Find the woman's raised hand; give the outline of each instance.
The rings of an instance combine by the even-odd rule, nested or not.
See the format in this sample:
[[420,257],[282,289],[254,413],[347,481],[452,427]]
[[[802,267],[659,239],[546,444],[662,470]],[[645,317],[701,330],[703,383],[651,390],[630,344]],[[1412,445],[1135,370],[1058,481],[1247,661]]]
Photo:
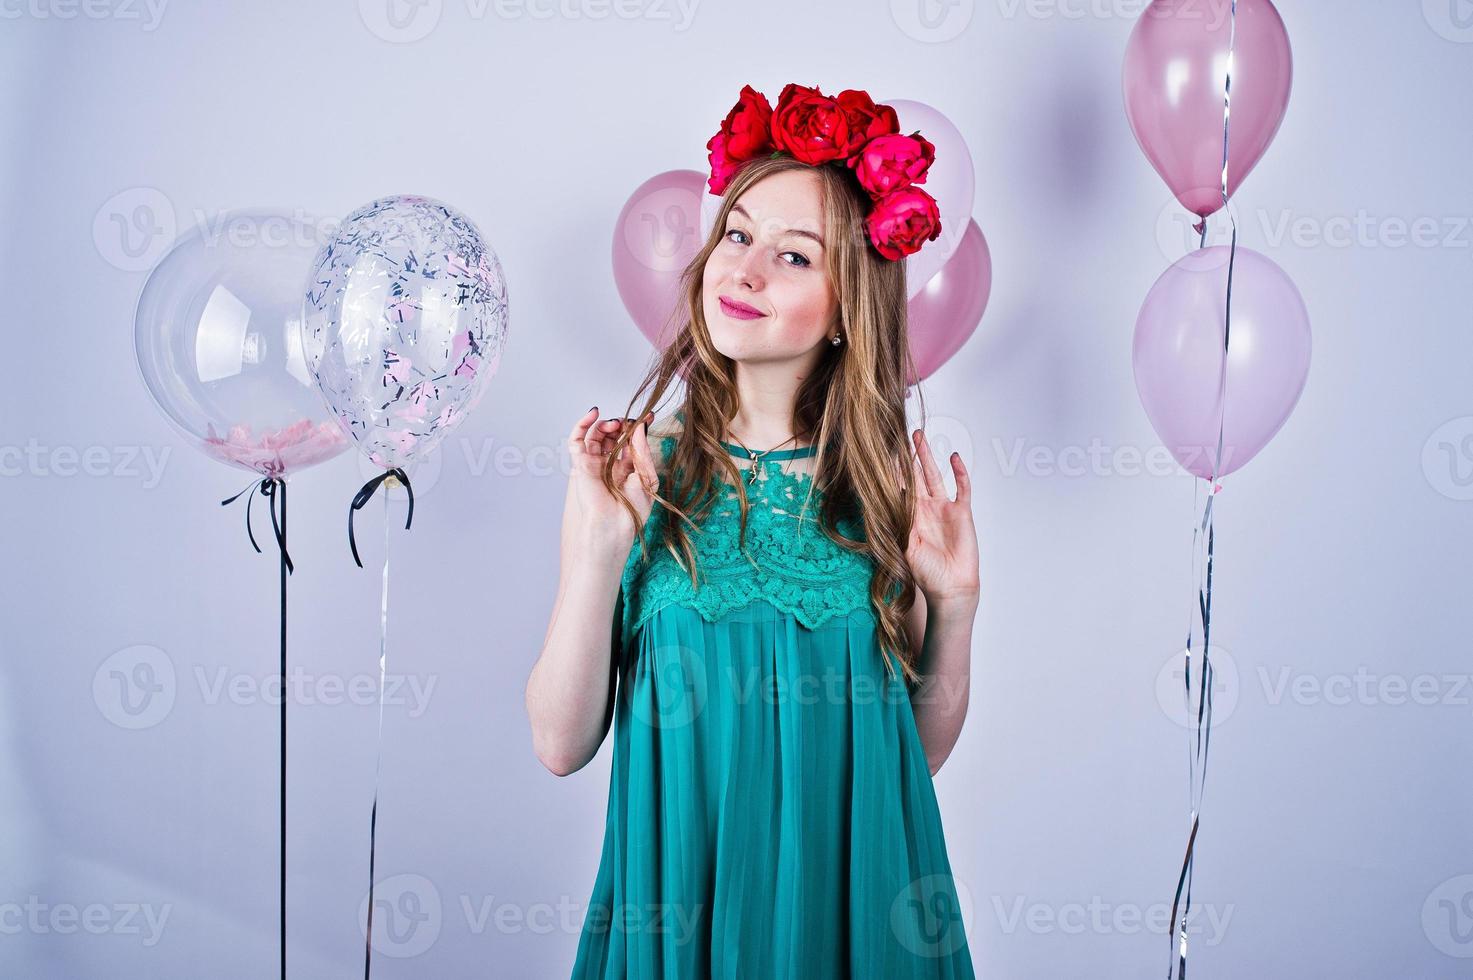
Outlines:
[[598,419],[596,406],[591,408],[577,421],[569,435],[569,448],[572,464],[569,490],[582,542],[623,554],[633,543],[635,529],[633,519],[620,501],[605,486],[602,473],[605,458],[613,452],[625,427],[633,427],[626,449],[614,461],[613,483],[621,488],[642,520],[647,520],[659,485],[659,478],[647,437],[647,427],[654,414],[649,412],[637,425],[628,419]]

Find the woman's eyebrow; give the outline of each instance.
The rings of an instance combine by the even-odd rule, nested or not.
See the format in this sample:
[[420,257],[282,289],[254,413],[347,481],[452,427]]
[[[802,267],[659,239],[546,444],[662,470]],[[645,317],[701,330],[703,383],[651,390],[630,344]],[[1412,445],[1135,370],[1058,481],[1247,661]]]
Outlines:
[[[791,234],[804,236],[813,240],[820,246],[825,246],[822,237],[816,233],[802,229],[792,228],[782,230],[781,234]],[[739,204],[734,204],[732,208],[732,212],[738,212],[749,221],[752,220],[750,214]]]

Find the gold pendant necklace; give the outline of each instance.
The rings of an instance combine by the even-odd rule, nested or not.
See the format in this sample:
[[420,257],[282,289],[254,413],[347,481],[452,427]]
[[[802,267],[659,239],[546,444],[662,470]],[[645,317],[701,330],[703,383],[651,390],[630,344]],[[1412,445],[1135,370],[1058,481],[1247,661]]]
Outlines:
[[[759,475],[761,458],[768,453],[776,451],[777,447],[762,451],[753,451],[738,442],[739,447],[749,454],[750,462],[747,481],[749,486],[754,485]],[[778,446],[783,445],[797,437],[791,436]]]

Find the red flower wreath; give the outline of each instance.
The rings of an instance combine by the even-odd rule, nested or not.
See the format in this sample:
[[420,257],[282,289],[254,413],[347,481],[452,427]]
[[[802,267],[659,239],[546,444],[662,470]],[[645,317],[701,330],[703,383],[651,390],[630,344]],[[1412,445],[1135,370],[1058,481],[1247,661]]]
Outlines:
[[764,95],[745,84],[737,101],[707,144],[711,169],[709,192],[720,196],[747,160],[783,152],[813,167],[833,162],[848,167],[872,201],[865,223],[872,245],[885,259],[900,260],[938,237],[942,228],[936,200],[920,187],[934,158],[934,146],[918,133],[900,136],[898,119],[892,107],[875,103],[863,90],[845,90],[833,99],[814,88],[789,83],[784,87],[774,110]]

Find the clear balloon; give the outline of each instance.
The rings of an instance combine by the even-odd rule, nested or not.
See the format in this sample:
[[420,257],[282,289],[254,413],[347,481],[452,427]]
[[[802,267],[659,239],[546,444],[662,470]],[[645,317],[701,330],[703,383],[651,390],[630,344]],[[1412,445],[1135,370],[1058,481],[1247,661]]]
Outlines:
[[191,444],[213,458],[266,477],[278,477],[339,455],[350,444],[330,415],[308,370],[300,338],[301,290],[319,243],[313,226],[294,218],[264,210],[227,212],[183,235],[149,273],[139,296],[134,319],[135,352],[142,379],[163,414]]
[[470,220],[446,204],[426,197],[407,195],[378,199],[350,214],[316,257],[307,286],[302,331],[308,367],[339,422],[373,463],[388,469],[411,466],[432,449],[477,404],[500,363],[508,326],[507,292],[499,260]]
[[[1123,93],[1128,120],[1141,148],[1183,207],[1203,218],[1221,209],[1224,132],[1224,100],[1232,19],[1228,1],[1204,3],[1199,0],[1154,0],[1142,14],[1127,43],[1123,74]],[[1237,0],[1231,88],[1230,156],[1228,170],[1228,196],[1252,171],[1275,136],[1284,117],[1292,85],[1292,54],[1285,26],[1272,0]]]
[[909,346],[916,374],[908,379],[908,384],[913,385],[929,376],[957,352],[977,328],[986,308],[992,284],[992,263],[989,248],[979,227],[973,219],[968,225],[960,245],[951,259],[908,303],[908,326]]
[[683,318],[680,276],[686,265],[693,259],[703,240],[703,227],[709,229],[711,219],[703,216],[703,196],[719,207],[720,198],[707,194],[706,176],[694,170],[674,170],[658,174],[642,183],[626,201],[617,219],[612,247],[612,262],[615,281],[622,302],[640,331],[659,350],[669,343]]
[[906,135],[919,131],[935,148],[935,159],[929,168],[921,185],[938,203],[942,227],[940,236],[906,259],[907,295],[915,297],[948,262],[964,240],[972,217],[975,191],[975,167],[965,140],[955,124],[939,110],[921,102],[899,99],[887,101],[897,114],[901,132]]
[[1222,386],[1229,246],[1213,246],[1190,253],[1167,269],[1149,291],[1137,321],[1133,347],[1134,378],[1142,404],[1158,436],[1182,466],[1199,478],[1211,479],[1216,460],[1221,419],[1222,451],[1218,477],[1229,474],[1245,465],[1273,438],[1293,411],[1307,380],[1311,348],[1309,317],[1300,293],[1288,275],[1267,257],[1239,245],[1232,269],[1231,329],[1228,336],[1225,393]]

